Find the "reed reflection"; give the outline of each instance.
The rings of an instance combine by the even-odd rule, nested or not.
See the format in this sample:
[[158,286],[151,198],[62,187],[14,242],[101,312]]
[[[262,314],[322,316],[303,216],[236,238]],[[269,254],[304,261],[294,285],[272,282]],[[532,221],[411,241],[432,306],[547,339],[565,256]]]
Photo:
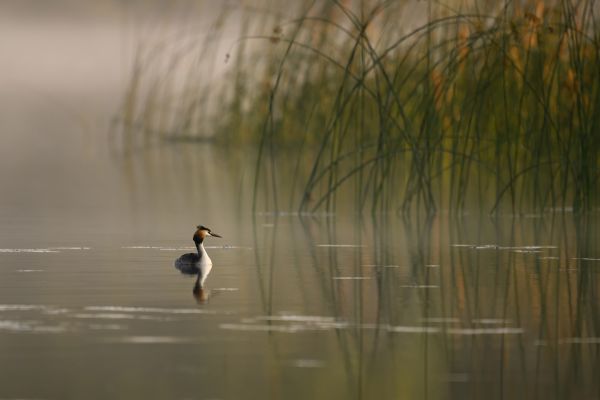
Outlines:
[[[551,216],[544,218],[510,218],[493,220],[448,217],[400,219],[379,216],[369,220],[358,219],[349,221],[332,218],[275,219],[271,234],[255,236],[257,275],[267,320],[281,321],[280,312],[292,303],[297,315],[285,317],[303,322],[310,315],[331,321],[331,325],[321,324],[318,329],[330,331],[328,338],[335,341],[327,361],[342,373],[345,384],[337,395],[369,398],[408,395],[416,398],[463,397],[480,397],[497,392],[501,398],[543,398],[558,393],[563,397],[591,397],[600,390],[593,373],[600,365],[600,356],[596,350],[600,335],[600,313],[598,309],[598,251],[592,243],[596,243],[598,224]],[[274,358],[288,340],[273,338],[270,343]],[[295,329],[313,329],[308,324]]]

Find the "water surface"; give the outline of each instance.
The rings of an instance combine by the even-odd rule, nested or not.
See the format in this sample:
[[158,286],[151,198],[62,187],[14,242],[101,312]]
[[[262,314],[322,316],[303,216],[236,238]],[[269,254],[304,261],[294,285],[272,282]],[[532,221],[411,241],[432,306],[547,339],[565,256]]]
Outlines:
[[[110,190],[95,192],[96,202],[89,202],[94,180],[64,197],[64,208],[52,208],[41,198],[32,200],[34,207],[2,203],[3,226],[9,227],[0,236],[0,398],[250,398],[545,398],[595,398],[600,392],[596,377],[599,365],[600,326],[598,290],[600,263],[597,216],[577,220],[571,214],[543,213],[531,219],[504,215],[494,220],[476,213],[459,218],[442,214],[430,219],[383,214],[372,218],[333,214],[297,215],[292,212],[251,212],[246,188],[251,159],[204,145],[174,145],[95,162],[89,172],[110,185]],[[201,222],[225,237],[207,239],[205,245],[215,264],[202,299],[192,293],[194,279],[181,274],[172,263],[179,255],[193,250],[193,227]],[[61,188],[61,176],[47,178]]]
[[[187,399],[330,399],[599,398],[600,342],[600,284],[599,215],[580,217],[558,211],[521,216],[503,215],[494,220],[473,210],[461,218],[441,212],[434,218],[402,218],[392,213],[359,217],[343,211],[300,216],[280,203],[277,210],[265,200],[256,214],[251,212],[254,154],[246,149],[223,150],[206,144],[165,144],[123,152],[109,146],[108,123],[123,90],[115,87],[119,69],[113,63],[123,49],[112,25],[86,31],[86,23],[56,30],[13,21],[0,27],[13,46],[5,47],[4,81],[14,82],[0,93],[0,227],[0,399],[104,399],[108,398]],[[214,265],[203,297],[193,295],[194,278],[183,275],[172,264],[179,255],[193,250],[192,235],[196,224],[204,224],[225,237],[205,242]],[[295,165],[280,155],[281,193],[289,192]],[[89,62],[81,64],[65,61],[79,57]],[[59,47],[65,58],[56,59],[54,49]],[[260,199],[270,198],[261,188]]]

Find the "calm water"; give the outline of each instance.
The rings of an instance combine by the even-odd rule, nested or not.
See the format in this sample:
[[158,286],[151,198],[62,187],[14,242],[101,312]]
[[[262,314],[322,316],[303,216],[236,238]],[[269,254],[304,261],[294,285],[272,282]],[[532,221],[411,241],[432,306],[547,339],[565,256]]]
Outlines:
[[[597,398],[600,394],[600,330],[598,216],[577,222],[571,214],[544,214],[494,220],[475,214],[453,219],[442,213],[433,220],[405,220],[393,215],[358,219],[342,215],[297,216],[292,213],[250,213],[248,190],[253,157],[223,152],[206,145],[171,146],[138,152],[126,157],[72,155],[73,167],[58,175],[51,167],[35,175],[45,185],[24,187],[24,201],[12,201],[8,194],[0,204],[3,231],[0,235],[0,398],[159,398],[192,399],[281,398],[291,399],[452,398]],[[206,246],[215,264],[202,300],[192,294],[194,280],[175,269],[172,262],[181,254],[193,250],[193,227],[201,222],[225,237],[207,239]]]
[[[413,218],[409,222],[395,215],[356,218],[346,213],[299,216],[289,212],[273,213],[264,201],[259,214],[250,213],[254,157],[245,148],[227,152],[204,145],[172,145],[125,154],[108,151],[107,124],[122,92],[118,77],[128,76],[129,68],[118,68],[123,42],[112,16],[107,24],[76,23],[83,16],[46,25],[2,12],[1,41],[5,62],[0,67],[0,203],[0,399],[243,399],[480,399],[600,399],[600,218],[597,214],[578,221],[569,213],[499,217],[496,221],[474,213],[458,218],[441,213],[433,220]],[[194,278],[182,275],[172,264],[178,256],[193,249],[192,237],[196,224],[204,224],[225,237],[206,241],[214,265],[203,298],[193,296]],[[280,165],[283,193],[296,165]]]

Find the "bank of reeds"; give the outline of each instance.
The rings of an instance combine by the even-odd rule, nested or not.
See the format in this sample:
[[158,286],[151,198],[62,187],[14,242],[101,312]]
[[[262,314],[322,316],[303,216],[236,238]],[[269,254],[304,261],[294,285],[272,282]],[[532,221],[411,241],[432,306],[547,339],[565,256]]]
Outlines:
[[[236,14],[242,25],[240,36],[228,53],[230,69],[214,84],[212,70],[189,59],[214,61],[219,34],[228,23],[219,22],[200,48],[194,40],[170,46],[169,57],[156,48],[137,58],[121,119],[127,144],[158,139],[210,138],[227,145],[253,144],[258,146],[255,193],[267,187],[275,207],[291,204],[303,211],[334,210],[341,194],[351,195],[358,210],[389,211],[482,209],[490,212],[556,209],[590,210],[597,206],[600,144],[600,41],[596,4],[593,0],[569,1],[478,2],[469,6],[421,2],[400,5],[394,1],[308,1],[297,9],[298,18],[287,18],[267,13],[246,12]],[[289,153],[294,157],[293,182],[282,186],[278,163],[290,160]],[[276,188],[286,186],[286,194]]]

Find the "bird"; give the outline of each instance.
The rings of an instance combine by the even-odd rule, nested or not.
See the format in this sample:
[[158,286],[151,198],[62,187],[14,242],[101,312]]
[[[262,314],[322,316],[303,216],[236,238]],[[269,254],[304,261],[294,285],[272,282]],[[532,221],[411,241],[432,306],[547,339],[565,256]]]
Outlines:
[[204,239],[208,236],[220,238],[223,237],[213,232],[208,228],[202,225],[198,225],[196,230],[193,236],[193,240],[197,249],[197,253],[188,253],[181,256],[175,261],[175,267],[183,273],[190,275],[196,274],[197,276],[196,282],[194,288],[194,293],[203,289],[205,281],[212,268],[212,262],[205,249],[203,243]]

